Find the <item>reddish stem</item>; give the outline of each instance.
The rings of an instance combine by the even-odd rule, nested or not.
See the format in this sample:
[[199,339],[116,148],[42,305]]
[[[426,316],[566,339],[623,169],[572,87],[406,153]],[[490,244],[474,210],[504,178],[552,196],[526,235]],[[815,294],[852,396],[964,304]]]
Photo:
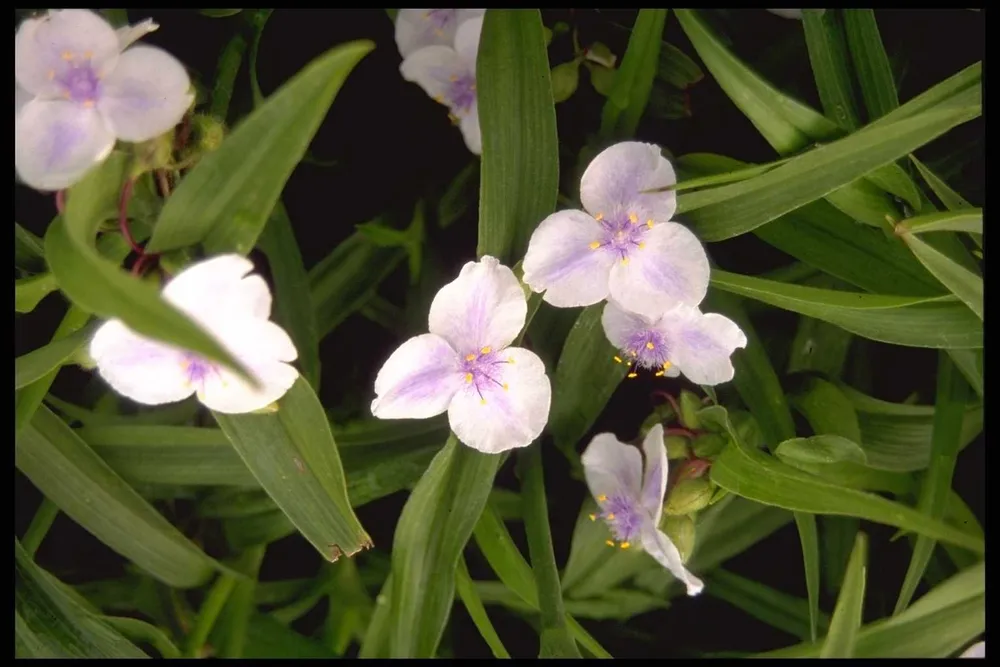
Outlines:
[[153,257],[147,254],[141,254],[137,259],[133,265],[131,271],[131,275],[136,276],[136,277],[141,276],[146,263]]
[[654,391],[652,395],[655,397],[661,397],[667,400],[671,405],[674,411],[675,415],[679,418],[681,413],[679,405],[675,397],[668,393],[663,391]]
[[55,202],[58,214],[63,216],[65,209],[65,190],[58,190],[55,194]]
[[664,434],[667,436],[672,435],[676,435],[693,438],[697,437],[698,434],[694,431],[684,428],[677,427],[675,428],[669,428],[665,429]]
[[134,180],[130,179],[125,182],[121,193],[119,205],[119,227],[121,232],[131,247],[140,257],[145,254],[143,249],[137,244],[132,235],[128,223],[128,217],[127,213],[128,205],[132,195],[134,186]]
[[177,134],[175,140],[175,150],[179,152],[187,145],[191,130],[191,114],[186,114],[183,119],[180,129]]

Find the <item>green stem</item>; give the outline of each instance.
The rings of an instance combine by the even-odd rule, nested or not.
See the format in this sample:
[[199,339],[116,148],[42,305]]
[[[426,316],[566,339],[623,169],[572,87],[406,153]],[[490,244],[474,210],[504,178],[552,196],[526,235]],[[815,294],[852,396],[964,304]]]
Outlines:
[[223,573],[216,580],[209,592],[199,611],[195,626],[187,639],[185,647],[185,657],[200,657],[200,652],[232,591],[237,582],[236,575]]
[[49,498],[43,498],[42,502],[32,520],[21,542],[22,546],[28,555],[33,558],[37,550],[44,539],[60,510]]

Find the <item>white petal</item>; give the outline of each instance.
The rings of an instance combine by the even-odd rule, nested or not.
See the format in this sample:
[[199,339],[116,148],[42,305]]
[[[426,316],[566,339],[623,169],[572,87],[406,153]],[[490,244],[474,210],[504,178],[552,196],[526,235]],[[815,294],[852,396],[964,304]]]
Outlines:
[[34,99],[34,95],[28,92],[15,82],[15,119],[26,104]]
[[128,25],[117,29],[116,33],[119,43],[119,50],[123,51],[133,43],[146,35],[155,31],[160,27],[151,19],[146,19],[136,24]]
[[183,400],[195,392],[195,388],[188,382],[189,378],[184,365],[185,360],[183,352],[142,337],[131,330],[118,320],[111,320],[102,325],[91,340],[89,354],[95,362],[100,376],[118,393],[139,403],[150,405],[159,405]]
[[410,339],[395,350],[379,371],[374,386],[377,398],[371,404],[372,415],[381,419],[426,418],[444,413],[464,380],[457,353],[443,338],[433,334],[423,334]]
[[697,384],[706,385],[715,385],[731,380],[734,374],[731,357],[736,348],[745,348],[748,339],[735,322],[720,314],[701,314],[699,309],[683,306],[675,309],[664,316],[662,326],[668,335],[672,361],[688,379]]
[[661,154],[658,146],[639,142],[623,142],[611,146],[598,154],[588,166],[581,179],[580,191],[581,201],[587,211],[593,215],[620,210],[642,209],[646,217],[661,223],[671,219],[676,209],[676,194],[672,191],[650,194],[638,194],[642,191],[676,184],[676,176],[671,165]]
[[985,658],[985,641],[981,641],[971,646],[958,657],[962,658]]
[[122,54],[115,69],[105,80],[98,106],[119,139],[131,142],[142,142],[163,134],[178,124],[194,99],[188,74],[181,63],[166,51],[150,46],[134,46]]
[[515,448],[528,446],[540,435],[548,419],[551,397],[551,387],[542,361],[534,353],[522,348],[513,347],[503,350],[503,356],[514,362],[502,366],[493,378],[498,384],[482,382],[477,392],[475,384],[464,384],[455,395],[448,409],[450,425],[458,439],[466,445],[485,453],[495,454]]
[[589,246],[604,237],[600,224],[586,213],[576,210],[564,210],[552,214],[541,222],[531,236],[527,252],[523,261],[524,281],[534,292],[545,292],[543,299],[556,307],[572,307],[592,305],[606,298],[609,292],[609,275],[615,258],[613,254]]
[[460,128],[465,142],[470,152],[476,155],[481,155],[482,150],[481,143],[481,133],[478,115],[478,105],[474,102],[468,112],[460,119]]
[[456,10],[450,9],[429,10],[425,9],[400,9],[397,14],[395,25],[395,38],[400,55],[405,59],[418,50],[427,46],[438,45],[452,47],[457,26]]
[[643,238],[645,247],[630,254],[628,263],[616,262],[612,268],[609,286],[611,296],[626,309],[650,318],[656,318],[679,303],[696,306],[704,299],[709,284],[710,268],[707,256],[697,237],[685,227],[676,223],[656,224]]
[[74,103],[60,100],[44,100],[36,98],[26,104],[15,118],[15,167],[18,175],[27,185],[38,190],[51,191],[63,189],[75,183],[92,167],[104,160],[114,147],[114,137],[97,111]]
[[611,497],[620,494],[633,499],[638,499],[641,493],[642,465],[642,458],[638,449],[630,445],[622,443],[611,433],[600,433],[593,438],[581,458],[588,487],[592,495],[600,501],[601,496]]
[[476,67],[477,57],[483,23],[484,18],[481,16],[477,18],[470,18],[461,23],[456,31],[454,47],[456,51],[472,72],[476,72]]
[[651,521],[643,525],[642,536],[642,543],[644,550],[648,553],[686,586],[688,596],[698,595],[704,588],[703,582],[692,574],[684,566],[679,551],[666,534],[656,528]]
[[429,315],[429,331],[447,340],[460,356],[479,352],[484,348],[500,349],[510,344],[524,327],[527,310],[525,295],[519,282],[511,270],[492,257],[484,256],[480,261],[466,263],[457,279],[440,288],[431,305]]
[[405,80],[418,84],[431,98],[445,105],[453,79],[469,75],[469,68],[454,49],[444,46],[428,46],[415,51],[405,58],[400,67],[400,72]]
[[655,424],[646,435],[643,444],[643,451],[645,459],[645,468],[641,499],[642,504],[652,517],[654,525],[658,525],[661,517],[669,470],[662,424]]
[[219,320],[223,321],[250,316],[266,320],[270,316],[272,299],[267,283],[257,274],[247,275],[255,268],[250,260],[238,254],[225,254],[192,264],[168,282],[163,291],[164,298],[196,320],[205,324]]
[[15,36],[15,76],[20,85],[35,95],[55,96],[61,94],[59,82],[63,75],[76,65],[86,62],[99,74],[106,74],[114,67],[119,51],[119,43],[114,30],[104,19],[94,12],[83,9],[68,9],[64,10],[53,10],[41,18],[27,20],[22,23]]
[[630,340],[650,329],[654,325],[653,321],[642,316],[628,311],[610,299],[606,305],[602,314],[602,325],[606,336],[611,344],[619,350],[629,349]]

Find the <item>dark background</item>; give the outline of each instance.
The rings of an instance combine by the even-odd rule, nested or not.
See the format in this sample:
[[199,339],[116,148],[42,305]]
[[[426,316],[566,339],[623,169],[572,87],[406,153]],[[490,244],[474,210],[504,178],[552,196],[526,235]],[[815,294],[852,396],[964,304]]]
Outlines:
[[[401,77],[391,22],[383,11],[278,10],[264,29],[258,66],[259,81],[266,96],[330,46],[356,39],[372,39],[377,46],[348,78],[310,149],[319,160],[336,159],[334,168],[300,164],[282,195],[308,269],[354,231],[354,226],[389,211],[405,220],[417,199],[444,187],[471,159],[458,131],[448,123],[445,110]],[[765,650],[793,643],[795,639],[706,594],[690,600],[678,600],[670,610],[639,615],[626,623],[583,621],[585,625],[615,657],[685,655],[692,651]],[[882,38],[891,57],[902,56],[900,100],[905,101],[984,56],[984,16],[978,12],[954,10],[877,11]],[[636,138],[662,144],[675,154],[713,152],[764,163],[776,155],[708,74],[690,91],[691,118],[667,121],[644,117]],[[820,109],[799,23],[755,9],[717,14],[739,55],[777,84]],[[324,381],[320,395],[327,408],[347,404],[364,409],[376,371],[401,339],[356,314],[321,342]],[[211,19],[190,10],[130,11],[132,23],[151,15],[162,27],[145,40],[168,49],[190,67],[194,76],[210,87],[220,51],[242,25],[241,17]],[[75,583],[121,573],[121,559],[61,514],[38,554],[39,563]],[[934,403],[936,352],[867,342],[877,363],[872,394],[896,402],[917,391],[921,405]],[[727,569],[792,594],[806,598],[798,533],[792,524],[725,564]],[[959,128],[920,151],[921,159],[959,166],[948,181],[976,205],[983,203],[983,118]],[[905,540],[887,541],[895,530],[865,523],[872,542],[866,618],[890,613],[911,553]],[[569,477],[566,461],[547,441],[543,449],[551,526],[558,564],[565,565],[575,518],[587,489]],[[446,230],[428,229],[427,261],[449,281],[476,252],[475,206]],[[561,19],[579,27],[582,46],[602,40],[621,60],[635,11],[543,11],[547,27]],[[642,379],[622,384],[593,429],[631,439],[652,407],[653,381]],[[567,155],[575,155],[599,123],[602,98],[593,91],[581,67],[580,87],[570,100],[557,106],[560,140]],[[748,235],[707,248],[715,261],[725,269],[754,275],[786,264],[792,259]],[[319,568],[319,556],[297,535],[271,545],[262,572],[264,580],[306,576]],[[28,317],[15,317],[15,355],[24,354],[50,337],[63,313],[60,295],[51,295]],[[389,553],[396,522],[407,495],[402,492],[364,506],[357,512],[381,553],[360,557],[360,563]],[[953,484],[980,519],[984,519],[984,447],[982,435],[961,455]],[[455,605],[444,643],[455,656],[486,657],[491,655],[460,603]],[[490,616],[509,651],[516,656],[537,655],[537,637],[523,621],[499,607],[489,607]],[[52,198],[15,186],[16,221],[40,235],[56,212]],[[84,404],[95,386],[90,375],[69,367],[60,374],[52,392],[68,400]],[[40,501],[39,493],[16,472],[16,533],[22,535]],[[761,336],[791,342],[796,322],[794,314],[776,312],[754,322]],[[231,119],[250,110],[250,95],[245,60],[236,85]],[[675,17],[668,15],[664,38],[698,60]],[[383,286],[382,295],[399,305],[406,294],[405,266]],[[549,53],[552,65],[571,59],[568,35],[555,38]],[[470,548],[469,563],[474,578],[494,578],[483,560]],[[563,157],[563,192],[570,191],[574,160]],[[499,486],[518,488],[509,463],[497,478]],[[296,626],[308,633],[319,619],[313,613]],[[676,393],[683,382],[665,381],[654,386]],[[824,596],[823,607],[830,612],[835,598]],[[967,156],[964,165],[949,156]],[[772,47],[784,43],[785,56]]]

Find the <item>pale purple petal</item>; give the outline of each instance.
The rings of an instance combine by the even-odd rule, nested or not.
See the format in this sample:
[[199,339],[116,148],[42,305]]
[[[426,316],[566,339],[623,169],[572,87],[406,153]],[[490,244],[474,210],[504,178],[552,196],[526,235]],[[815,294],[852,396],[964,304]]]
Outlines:
[[655,424],[647,434],[643,442],[643,450],[645,461],[644,478],[641,495],[641,504],[652,517],[653,525],[658,525],[662,514],[664,498],[666,491],[668,472],[668,462],[666,449],[664,441],[664,432],[661,424]]
[[624,309],[612,300],[609,300],[602,314],[602,324],[606,337],[622,354],[627,361],[647,370],[661,369],[669,359],[669,353],[664,336],[653,321]]
[[25,90],[15,82],[15,119],[26,104],[34,99],[34,95]]
[[630,253],[628,262],[616,262],[612,268],[609,285],[611,296],[626,309],[650,318],[659,317],[662,313],[680,303],[698,305],[707,293],[710,271],[707,255],[697,237],[685,227],[676,223],[657,224],[643,236],[643,246]]
[[202,324],[251,317],[267,320],[270,316],[272,300],[269,287],[260,275],[251,274],[255,266],[249,259],[237,254],[224,254],[190,265],[169,281],[163,291],[163,298]]
[[136,24],[124,26],[116,30],[116,34],[119,42],[119,50],[123,51],[136,41],[148,34],[157,30],[160,26],[151,19],[146,19]]
[[616,212],[627,214],[636,212],[643,221],[650,218],[657,223],[670,221],[676,209],[676,194],[672,191],[640,195],[641,191],[664,187],[676,183],[676,176],[671,165],[661,154],[658,146],[639,142],[622,142],[605,149],[592,160],[581,178],[580,191],[581,201],[585,209],[594,216],[602,215],[607,216]]
[[688,571],[684,566],[679,552],[668,536],[658,529],[651,520],[645,523],[641,532],[641,538],[643,549],[685,585],[689,596],[698,595],[704,588],[703,582]]
[[118,320],[111,320],[102,325],[91,340],[89,354],[96,364],[99,375],[119,394],[139,403],[149,405],[159,405],[183,400],[195,392],[195,388],[191,383],[185,364],[186,359],[183,352],[140,336]]
[[962,658],[985,658],[985,641],[981,641],[971,646],[958,657]]
[[484,256],[479,262],[467,262],[457,278],[440,289],[431,305],[429,315],[429,331],[447,340],[460,356],[487,354],[491,349],[496,351],[508,346],[523,329],[527,312],[527,305],[523,289],[511,270],[490,256]]
[[602,433],[594,436],[581,458],[588,487],[600,504],[602,496],[610,496],[623,493],[634,499],[639,499],[643,469],[641,454],[636,447],[620,442],[612,433]]
[[448,107],[459,117],[463,117],[476,101],[475,74],[453,48],[441,46],[430,46],[415,51],[402,62],[400,69],[403,78],[419,85],[432,99]]
[[552,214],[541,222],[531,236],[527,252],[523,261],[524,281],[534,292],[544,292],[543,300],[557,307],[571,307],[592,305],[609,296],[608,281],[615,256],[600,248],[594,249],[591,244],[600,242],[604,235],[603,227],[588,214],[577,210],[564,210]]
[[450,426],[460,441],[481,452],[493,454],[529,445],[540,435],[548,419],[551,397],[551,387],[542,362],[534,353],[522,348],[511,347],[470,363],[462,385],[452,400],[448,410]]
[[454,38],[458,23],[456,14],[461,10],[449,9],[400,9],[397,14],[395,25],[395,38],[400,55],[405,59],[418,50],[433,45],[452,47]]
[[468,149],[475,155],[481,155],[482,150],[481,139],[481,133],[478,115],[478,105],[475,101],[468,110],[461,118],[459,124],[463,137]]
[[115,142],[114,136],[97,110],[66,101],[44,100],[36,98],[24,106],[15,118],[15,168],[18,175],[29,187],[44,191],[54,191],[68,187],[80,179],[92,167],[101,162],[110,154]]
[[462,387],[464,377],[457,352],[442,338],[433,334],[424,334],[410,339],[401,345],[389,358],[378,373],[374,386],[376,395],[371,405],[372,415],[384,419],[428,418],[445,412],[457,391]]
[[38,19],[28,19],[21,24],[15,36],[15,77],[22,87],[36,95],[61,96],[64,89],[62,83],[76,70],[86,68],[99,77],[113,70],[119,51],[119,42],[113,28],[96,13],[83,9],[53,10]]
[[469,68],[471,72],[475,73],[476,69],[477,57],[484,17],[480,16],[474,18],[470,18],[461,23],[456,31],[454,47],[456,51]]
[[152,46],[135,46],[123,53],[113,72],[105,79],[98,107],[105,116],[118,138],[125,141],[138,142],[149,140],[166,132],[178,124],[194,99],[188,74],[181,63],[169,53]]
[[690,381],[703,385],[715,385],[732,380],[734,373],[731,357],[736,348],[745,348],[748,339],[735,322],[720,314],[703,314],[696,308],[681,306],[663,316],[662,327],[667,334],[671,360]]

